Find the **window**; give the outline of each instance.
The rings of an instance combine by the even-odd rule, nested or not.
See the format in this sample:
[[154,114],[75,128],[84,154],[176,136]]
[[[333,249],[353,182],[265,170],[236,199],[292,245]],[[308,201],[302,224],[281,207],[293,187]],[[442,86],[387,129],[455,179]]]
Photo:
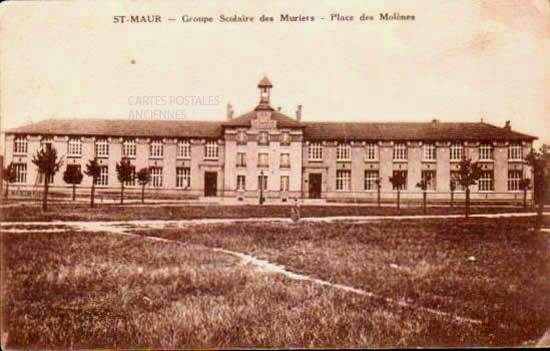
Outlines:
[[178,188],[182,188],[186,189],[190,188],[190,186],[191,172],[189,167],[177,167],[176,170],[176,187]]
[[27,173],[27,165],[23,163],[16,163],[18,164],[14,164],[16,177],[15,175],[15,183],[18,184],[22,184],[26,183]]
[[425,161],[435,161],[436,159],[436,148],[435,144],[430,143],[428,144],[424,144],[423,147],[423,157]]
[[267,153],[260,153],[258,156],[258,167],[269,167],[269,154]]
[[151,172],[151,183],[152,187],[162,187],[163,183],[163,168],[161,167],[152,167],[150,168]]
[[488,171],[483,171],[481,177],[478,182],[479,186],[479,191],[494,191],[494,174],[492,170]]
[[349,170],[337,170],[336,173],[336,190],[343,191],[348,191],[350,190],[351,180],[351,171]]
[[351,160],[351,147],[349,143],[339,143],[337,146],[336,155],[336,159],[339,160]]
[[179,140],[177,146],[177,150],[176,157],[179,158],[187,158],[185,159],[191,158],[191,145],[189,140],[183,139],[184,140]]
[[378,155],[378,149],[376,144],[374,143],[370,143],[366,145],[366,159],[369,160],[377,160],[378,158],[377,153]]
[[95,183],[96,185],[103,186],[107,186],[108,184],[108,166],[100,166],[100,175],[96,178]]
[[206,142],[205,151],[205,158],[210,159],[217,159],[219,156],[219,151],[217,141],[213,140]]
[[423,170],[421,173],[422,182],[423,180],[427,185],[426,189],[429,190],[436,190],[436,171],[434,170]]
[[258,189],[265,190],[267,190],[268,179],[266,175],[259,175],[258,178]]
[[396,143],[393,148],[393,159],[396,160],[407,160],[407,145],[404,143]]
[[461,185],[459,181],[460,177],[460,172],[458,171],[451,171],[450,174],[450,182],[454,181],[455,187],[455,191],[463,191],[465,190],[463,186]]
[[321,143],[311,143],[308,148],[308,156],[309,160],[313,160],[318,161],[322,160],[323,156],[323,148]]
[[289,191],[289,176],[281,176],[280,179],[280,191],[284,192]]
[[133,138],[128,138],[123,141],[123,156],[128,157],[135,157],[137,152],[136,145],[136,140]]
[[269,137],[268,132],[264,131],[263,131],[259,133],[258,140],[258,144],[261,145],[268,145],[269,143]]
[[407,178],[408,172],[403,170],[394,170],[393,173],[393,177],[395,177],[399,174],[405,179],[405,183],[400,186],[393,186],[393,184],[392,183],[393,189],[394,190],[406,190],[407,188]]
[[517,143],[513,143],[509,145],[508,152],[508,159],[511,160],[523,160],[523,149],[521,144]]
[[109,142],[107,138],[97,138],[95,142],[95,155],[98,157],[104,157],[109,155]]
[[493,148],[491,144],[482,144],[479,149],[479,160],[493,160]]
[[124,185],[127,186],[136,186],[136,177],[135,166],[132,166],[131,171],[131,180],[124,182]]
[[68,156],[81,156],[82,152],[82,146],[80,138],[70,138],[68,142]]
[[281,139],[280,144],[283,145],[289,145],[290,143],[290,136],[289,132],[283,132],[281,135]]
[[290,168],[290,154],[286,153],[282,153],[284,154],[281,154],[280,165],[281,168]]
[[53,136],[43,136],[40,143],[40,150],[45,150],[48,144],[50,148],[53,144]]
[[452,161],[456,161],[461,160],[463,156],[464,148],[462,143],[452,143],[450,149],[450,160]]
[[237,155],[236,166],[239,167],[246,167],[247,163],[246,153],[242,152],[238,152]]
[[158,139],[153,139],[150,144],[150,157],[157,158],[163,157],[163,144],[162,140]]
[[26,154],[28,149],[28,144],[26,136],[15,136],[14,141],[14,154]]
[[237,144],[246,144],[247,142],[247,136],[246,131],[242,130],[238,132],[237,140]]
[[522,179],[523,175],[521,170],[509,170],[508,173],[508,190],[511,191],[516,191],[521,190],[520,187],[520,183]]
[[237,178],[237,190],[240,191],[245,191],[246,189],[246,179],[245,175],[238,175]]
[[365,190],[376,190],[379,179],[379,171],[375,170],[376,171],[370,170],[366,170],[365,172],[364,187]]

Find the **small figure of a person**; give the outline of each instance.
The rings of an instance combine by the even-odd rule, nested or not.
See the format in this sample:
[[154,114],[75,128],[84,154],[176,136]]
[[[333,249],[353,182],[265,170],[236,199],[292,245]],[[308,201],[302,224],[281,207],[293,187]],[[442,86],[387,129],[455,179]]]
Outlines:
[[300,219],[301,216],[300,211],[300,205],[298,201],[298,198],[295,198],[293,207],[291,209],[291,218],[294,223],[297,223]]

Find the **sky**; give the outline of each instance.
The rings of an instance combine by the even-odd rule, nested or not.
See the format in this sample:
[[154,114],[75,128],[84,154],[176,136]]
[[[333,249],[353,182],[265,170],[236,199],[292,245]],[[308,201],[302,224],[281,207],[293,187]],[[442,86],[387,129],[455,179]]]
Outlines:
[[[434,117],[443,122],[473,122],[482,120],[501,127],[509,119],[514,130],[539,137],[541,142],[550,143],[550,0],[369,0],[315,1],[310,0],[250,1],[122,1],[105,2],[55,1],[10,1],[0,4],[0,130],[50,118],[106,118],[127,119],[156,111],[168,112],[189,120],[220,120],[226,117],[226,104],[232,103],[236,115],[250,111],[258,103],[259,95],[256,84],[266,74],[274,85],[270,100],[273,106],[281,106],[284,113],[294,117],[297,105],[303,105],[303,121],[431,121]],[[275,23],[182,23],[181,16],[212,16],[215,20],[221,15],[275,16]],[[114,23],[113,15],[161,15],[163,23]],[[378,21],[381,12],[415,15],[415,21]],[[280,14],[315,16],[315,22],[279,23]],[[337,13],[356,17],[354,22],[333,22],[325,19]],[[358,21],[360,14],[374,15],[375,21]]]

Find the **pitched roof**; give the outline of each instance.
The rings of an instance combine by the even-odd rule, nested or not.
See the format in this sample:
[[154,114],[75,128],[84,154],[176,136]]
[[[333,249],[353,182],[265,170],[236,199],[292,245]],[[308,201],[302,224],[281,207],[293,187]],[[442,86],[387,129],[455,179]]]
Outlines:
[[264,76],[262,80],[258,83],[258,87],[269,87],[271,88],[273,86],[269,79],[268,80],[267,76]]
[[[498,127],[485,123],[451,123],[441,122],[435,126],[432,122],[425,123],[413,122],[380,122],[376,123],[364,122],[300,122],[277,111],[272,111],[272,119],[276,120],[278,128],[303,128],[306,140],[316,141],[329,140],[442,140],[460,140],[483,141],[497,140],[518,141],[533,141],[536,137]],[[6,133],[49,135],[119,136],[156,137],[188,137],[217,138],[222,136],[224,126],[237,126],[250,127],[250,122],[256,115],[255,110],[229,121],[205,121],[133,120],[83,119],[59,119],[45,120],[17,128],[9,129]]]
[[[277,121],[277,128],[302,128],[306,125],[282,113],[277,111],[273,111],[271,115],[271,119]],[[229,121],[223,123],[223,126],[229,126],[236,127],[240,126],[245,127],[249,127],[252,119],[256,119],[256,111],[251,111]]]
[[195,137],[216,138],[222,135],[222,130],[220,121],[194,121],[146,120],[120,120],[98,119],[50,119],[8,130],[7,133],[41,134],[48,135],[72,135],[95,136],[105,135],[114,136],[160,137]]
[[516,132],[484,123],[454,123],[440,122],[436,124],[432,122],[381,122],[377,123],[363,122],[346,122],[342,123],[332,122],[302,122],[307,126],[304,130],[306,140],[318,141],[323,140],[429,140],[433,141],[442,140],[461,140],[482,141],[497,140],[520,141],[531,141],[538,138],[532,136]]

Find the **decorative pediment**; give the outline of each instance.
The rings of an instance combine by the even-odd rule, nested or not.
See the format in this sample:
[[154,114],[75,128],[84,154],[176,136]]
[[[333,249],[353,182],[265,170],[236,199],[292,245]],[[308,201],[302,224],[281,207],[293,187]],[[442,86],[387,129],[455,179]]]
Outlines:
[[256,118],[251,120],[251,128],[256,129],[276,129],[277,127],[277,123],[276,121],[271,119],[271,116],[272,112],[270,111],[257,111],[256,114]]

